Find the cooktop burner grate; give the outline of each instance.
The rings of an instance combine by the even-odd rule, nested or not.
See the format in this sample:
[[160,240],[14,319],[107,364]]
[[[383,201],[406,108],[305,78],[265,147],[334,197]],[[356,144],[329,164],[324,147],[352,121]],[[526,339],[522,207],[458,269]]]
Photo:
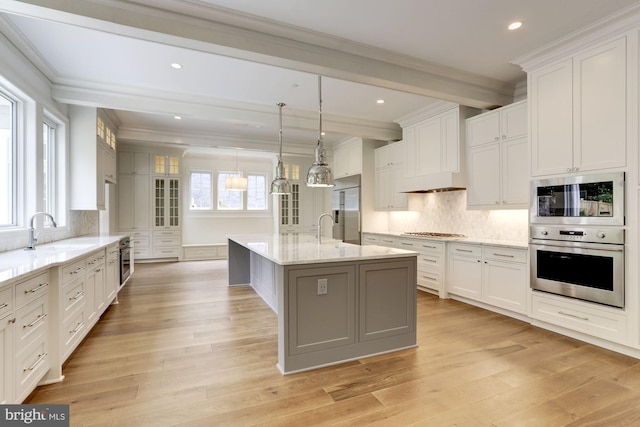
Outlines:
[[467,237],[463,234],[450,233],[428,232],[406,232],[405,235],[408,235],[422,237],[430,237],[451,238],[462,238]]

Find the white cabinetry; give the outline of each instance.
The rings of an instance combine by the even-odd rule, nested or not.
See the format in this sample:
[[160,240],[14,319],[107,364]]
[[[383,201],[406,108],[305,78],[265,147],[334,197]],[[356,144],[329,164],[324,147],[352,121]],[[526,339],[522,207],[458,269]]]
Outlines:
[[565,60],[528,72],[529,92],[531,104],[531,176],[540,176],[616,168],[626,166],[627,75],[626,38],[616,40],[584,51]]
[[15,315],[14,322],[17,326],[14,330],[14,369],[15,393],[14,400],[21,403],[34,389],[49,369],[50,363],[48,333],[49,335],[49,300],[48,296],[49,286],[49,273],[45,272],[15,285]]
[[487,246],[457,243],[451,243],[448,249],[448,262],[447,289],[449,293],[477,301],[515,313],[526,314],[526,300],[528,285],[528,278],[527,250],[487,245]]
[[414,124],[403,127],[403,139],[406,144],[406,175],[399,185],[398,189],[403,192],[455,187],[466,187],[466,167],[464,145],[466,130],[464,119],[477,114],[478,110],[459,106]]
[[352,138],[338,145],[334,149],[334,166],[333,168],[334,178],[340,178],[358,174],[362,174],[363,142],[361,138]]
[[468,145],[467,149],[468,173],[467,204],[468,208],[486,209],[527,208],[529,200],[529,173],[527,129],[527,119],[526,100],[477,116],[467,119],[467,127]]
[[151,256],[150,246],[151,200],[150,154],[144,152],[118,151],[118,160],[119,173],[118,180],[118,230],[125,232],[130,232],[132,237],[135,258],[143,259]]
[[400,141],[375,149],[374,159],[375,167],[375,210],[406,210],[408,206],[408,194],[398,191],[398,185],[404,177],[405,171],[404,165],[406,157],[406,144],[402,141]]
[[106,247],[106,262],[105,267],[104,290],[105,299],[104,308],[117,298],[116,297],[120,286],[120,252],[119,243],[114,243]]
[[13,398],[13,383],[14,375],[13,366],[14,352],[13,337],[15,326],[15,320],[13,306],[13,286],[8,286],[0,290],[0,371],[1,375],[0,384],[0,404],[5,404],[11,402]]
[[181,202],[181,183],[180,176],[181,170],[180,157],[172,155],[156,155],[154,157],[154,175],[152,181],[153,198],[152,203],[152,228],[151,245],[153,258],[181,258],[181,216],[180,212]]
[[116,183],[116,148],[115,127],[103,112],[94,107],[69,105],[70,127],[70,179],[71,187],[70,208],[76,210],[93,210],[105,208],[105,183]]

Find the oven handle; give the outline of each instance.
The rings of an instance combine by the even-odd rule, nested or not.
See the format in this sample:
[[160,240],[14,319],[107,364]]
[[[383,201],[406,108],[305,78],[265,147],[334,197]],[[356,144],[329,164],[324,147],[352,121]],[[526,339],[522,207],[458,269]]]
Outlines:
[[601,244],[595,243],[573,242],[540,241],[531,238],[529,247],[532,249],[543,249],[548,248],[551,250],[560,249],[560,251],[568,252],[578,249],[601,251],[618,252],[624,252],[624,244]]

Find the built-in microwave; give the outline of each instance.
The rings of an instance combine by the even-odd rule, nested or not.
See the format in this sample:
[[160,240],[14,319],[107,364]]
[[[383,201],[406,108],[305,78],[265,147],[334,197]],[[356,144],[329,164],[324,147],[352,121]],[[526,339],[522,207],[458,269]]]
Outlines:
[[569,224],[592,225],[623,226],[625,222],[624,211],[624,194],[625,176],[624,172],[610,173],[536,180],[531,181],[530,224]]

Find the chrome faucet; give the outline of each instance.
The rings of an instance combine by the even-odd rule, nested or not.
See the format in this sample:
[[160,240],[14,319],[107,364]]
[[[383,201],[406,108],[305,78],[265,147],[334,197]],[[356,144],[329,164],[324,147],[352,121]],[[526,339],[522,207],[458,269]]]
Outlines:
[[35,231],[34,220],[36,216],[43,215],[49,217],[52,223],[53,227],[58,227],[52,215],[46,212],[37,212],[30,218],[29,229],[29,237],[28,244],[25,250],[35,250],[35,243],[38,241],[35,235]]
[[326,216],[330,218],[333,226],[334,225],[335,225],[334,219],[330,213],[323,213],[318,217],[317,228],[317,235],[318,243],[321,243],[321,235],[322,237],[321,228],[321,219]]

